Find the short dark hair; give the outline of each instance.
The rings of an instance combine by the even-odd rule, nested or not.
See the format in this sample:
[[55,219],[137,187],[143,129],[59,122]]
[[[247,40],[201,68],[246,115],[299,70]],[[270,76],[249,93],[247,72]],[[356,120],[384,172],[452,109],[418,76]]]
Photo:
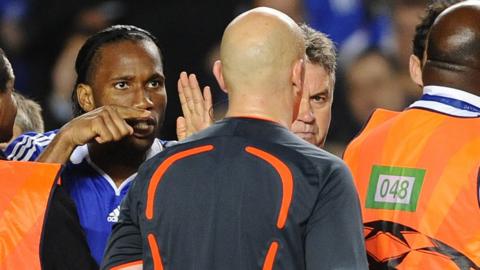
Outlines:
[[463,0],[433,0],[427,7],[424,15],[421,19],[421,21],[416,27],[414,37],[412,41],[413,54],[419,58],[421,62],[424,60],[423,58],[426,46],[426,42],[428,34],[432,25],[440,13],[450,6],[457,3],[465,1]]
[[313,64],[320,65],[324,67],[332,81],[335,82],[336,60],[336,50],[335,46],[333,42],[327,35],[312,28],[305,24],[301,24],[300,27],[303,33],[304,38],[305,42],[305,49],[308,60]]
[[128,40],[135,41],[142,41],[144,40],[153,42],[157,47],[163,62],[163,59],[159,43],[156,37],[149,32],[136,26],[128,25],[114,25],[103,30],[89,37],[80,50],[77,56],[75,64],[75,69],[77,76],[75,87],[72,93],[73,115],[77,116],[86,112],[79,105],[76,92],[76,88],[78,84],[89,84],[96,67],[97,52],[105,45],[111,43]]
[[13,71],[11,65],[6,56],[5,52],[0,48],[0,93],[4,93],[7,89],[7,84],[14,79],[14,76]]

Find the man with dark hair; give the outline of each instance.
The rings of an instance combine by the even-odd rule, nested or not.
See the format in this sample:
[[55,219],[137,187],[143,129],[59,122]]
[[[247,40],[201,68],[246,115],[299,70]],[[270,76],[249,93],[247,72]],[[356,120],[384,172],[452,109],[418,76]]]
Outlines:
[[304,89],[298,115],[291,127],[292,132],[293,132],[303,139],[319,147],[323,147],[325,142],[329,127],[331,118],[331,109],[333,101],[333,91],[335,83],[336,57],[335,47],[332,41],[324,34],[311,28],[305,24],[300,26],[304,37],[307,58],[305,76]]
[[362,133],[348,147],[343,157],[352,170],[362,205],[369,263],[372,269],[400,268],[405,269],[480,269],[480,213],[479,209],[480,201],[480,56],[480,27],[479,23],[480,1],[463,1],[446,9],[435,19],[427,36],[423,63],[418,84],[423,86],[423,96],[402,113],[378,109],[372,116]]
[[408,71],[411,42],[413,36],[415,31],[415,27],[419,22],[425,8],[430,0],[397,0],[393,1],[383,1],[388,3],[391,5],[392,9],[393,45],[395,56],[400,68],[397,77],[397,83],[402,91],[405,93],[409,102],[418,98],[421,94],[421,92],[414,82],[411,81]]
[[[9,140],[12,136],[13,131],[13,127],[17,109],[16,110],[16,105],[12,95],[14,90],[14,76],[12,68],[10,63],[3,52],[0,48],[0,142],[5,142]],[[0,151],[0,156],[4,157],[3,153],[4,152]]]
[[424,58],[427,37],[430,29],[435,20],[441,12],[450,6],[457,3],[465,1],[463,0],[436,0],[431,3],[427,8],[423,17],[420,23],[416,27],[414,36],[412,42],[412,54],[410,55],[409,64],[410,77],[418,86],[423,87],[423,83],[421,77],[421,73],[422,68],[425,63]]
[[79,51],[75,65],[78,76],[72,96],[74,103],[74,118],[60,129],[43,134],[39,133],[28,133],[21,136],[8,146],[9,159],[33,160],[44,162],[65,164],[61,174],[63,185],[76,206],[81,226],[87,239],[92,256],[99,264],[113,223],[117,222],[119,204],[126,193],[140,164],[147,159],[164,149],[167,143],[156,138],[162,124],[167,99],[166,95],[161,54],[156,38],[146,31],[135,26],[117,25],[103,30],[89,38]]

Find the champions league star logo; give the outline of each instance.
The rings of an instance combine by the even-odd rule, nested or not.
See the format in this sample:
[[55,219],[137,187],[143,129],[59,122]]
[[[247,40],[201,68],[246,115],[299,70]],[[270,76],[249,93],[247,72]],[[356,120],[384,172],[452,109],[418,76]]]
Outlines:
[[427,236],[409,227],[396,223],[378,220],[364,224],[365,241],[370,269],[379,269],[392,270],[396,269],[404,264],[413,263],[414,260],[420,261],[432,267],[428,269],[448,269],[471,270],[480,270],[480,267],[463,254],[442,242]]

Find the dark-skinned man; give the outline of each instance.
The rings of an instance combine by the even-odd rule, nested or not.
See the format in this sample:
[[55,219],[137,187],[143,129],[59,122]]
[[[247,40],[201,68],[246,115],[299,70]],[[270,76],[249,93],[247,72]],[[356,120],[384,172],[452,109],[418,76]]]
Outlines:
[[[19,137],[7,147],[6,153],[9,159],[59,163],[64,165],[61,175],[63,186],[74,203],[81,228],[77,235],[85,236],[93,258],[100,262],[111,227],[118,220],[119,206],[131,183],[140,164],[165,148],[170,143],[156,138],[163,119],[167,100],[164,81],[162,58],[157,39],[147,31],[134,26],[116,25],[105,29],[91,36],[83,45],[77,57],[75,67],[78,76],[75,88],[72,94],[75,118],[66,124],[61,129],[42,133],[30,132]],[[188,120],[185,126],[187,130],[192,121]],[[209,98],[205,97],[207,106]]]
[[[13,131],[13,127],[16,114],[17,111],[16,104],[12,95],[14,90],[14,75],[13,70],[10,63],[3,52],[0,48],[0,142],[7,142],[12,137]],[[4,153],[0,150],[0,157],[4,158]]]
[[422,97],[401,113],[377,109],[363,131],[348,147],[344,157],[352,171],[361,202],[366,236],[366,245],[371,269],[480,269],[480,211],[479,207],[480,129],[480,28],[479,22],[480,1],[466,1],[450,7],[441,13],[432,25],[427,40],[424,63],[418,76],[412,76],[419,85],[424,85]]

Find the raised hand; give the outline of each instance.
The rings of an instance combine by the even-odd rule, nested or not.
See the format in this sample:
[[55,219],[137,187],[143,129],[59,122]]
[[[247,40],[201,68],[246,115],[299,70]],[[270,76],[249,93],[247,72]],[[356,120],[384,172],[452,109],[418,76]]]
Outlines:
[[212,107],[212,97],[210,87],[206,86],[203,90],[203,96],[195,74],[188,75],[186,72],[181,72],[180,77],[177,84],[180,101],[183,113],[183,117],[181,116],[177,118],[177,136],[179,140],[182,140],[196,132],[204,129],[208,127],[214,122],[210,114],[210,110]]

